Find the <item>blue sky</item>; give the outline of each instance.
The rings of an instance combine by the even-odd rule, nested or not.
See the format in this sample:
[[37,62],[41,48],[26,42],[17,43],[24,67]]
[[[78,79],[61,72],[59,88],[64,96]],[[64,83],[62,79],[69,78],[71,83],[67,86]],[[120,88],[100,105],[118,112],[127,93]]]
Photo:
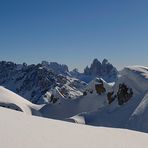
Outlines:
[[126,65],[131,65],[135,64],[148,66],[148,0],[0,0],[0,60],[10,60],[19,63],[25,62],[30,63],[37,63],[43,60],[54,61],[67,64],[71,68],[77,67],[82,70],[86,65],[90,64],[93,59],[97,58],[100,60],[106,58],[118,68],[120,69]]

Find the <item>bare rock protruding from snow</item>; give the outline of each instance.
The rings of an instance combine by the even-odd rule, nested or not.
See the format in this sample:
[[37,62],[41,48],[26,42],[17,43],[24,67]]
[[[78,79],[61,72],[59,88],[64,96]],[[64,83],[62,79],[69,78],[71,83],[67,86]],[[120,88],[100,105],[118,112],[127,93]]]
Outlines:
[[111,85],[101,78],[96,78],[94,79],[90,82],[88,84],[85,89],[85,90],[88,94],[88,91],[90,93],[94,93],[92,92],[99,94],[100,95],[106,92],[108,92],[112,90],[112,85]]

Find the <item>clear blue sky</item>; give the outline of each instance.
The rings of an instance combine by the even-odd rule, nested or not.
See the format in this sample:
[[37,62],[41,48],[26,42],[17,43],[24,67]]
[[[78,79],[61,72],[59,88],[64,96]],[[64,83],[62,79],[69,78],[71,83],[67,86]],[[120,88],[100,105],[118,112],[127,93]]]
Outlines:
[[10,60],[19,63],[25,62],[30,63],[37,63],[43,60],[54,61],[67,64],[72,68],[77,67],[80,69],[89,64],[95,58],[101,59],[106,58],[112,63],[120,69],[121,68],[126,65],[131,65],[135,64],[148,66],[148,0],[0,0],[0,60]]

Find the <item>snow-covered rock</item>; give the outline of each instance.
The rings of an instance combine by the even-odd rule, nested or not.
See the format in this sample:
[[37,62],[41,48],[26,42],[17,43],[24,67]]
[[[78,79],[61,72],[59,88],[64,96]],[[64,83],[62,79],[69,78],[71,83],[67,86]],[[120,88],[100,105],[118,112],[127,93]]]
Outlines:
[[86,112],[86,113],[89,112],[96,111],[96,110],[105,106],[108,105],[107,97],[106,93],[102,93],[101,95],[96,92],[96,90],[95,85],[99,83],[100,80],[103,81],[104,86],[107,91],[111,90],[112,89],[112,85],[110,85],[103,80],[98,78],[96,78],[88,84],[84,90],[85,93],[86,91],[86,95],[85,96],[83,92],[83,96],[78,97],[77,99],[71,100],[62,99],[61,101],[56,104],[48,104],[46,105],[40,110],[44,117],[52,118],[57,119],[65,120],[66,119],[74,116],[81,113]]
[[115,94],[117,93],[119,89],[119,85],[123,83],[129,88],[132,88],[133,92],[133,96],[127,102],[122,105],[118,105],[118,97],[109,105],[107,105],[93,112],[88,113],[82,113],[85,119],[86,124],[101,126],[114,127],[125,128],[132,129],[145,132],[148,132],[148,127],[147,122],[148,122],[147,118],[148,108],[148,68],[139,66],[130,66],[132,67],[128,67],[124,68],[121,72],[121,75],[118,80],[112,88]]
[[[60,74],[58,74],[51,70],[49,67],[47,68],[46,63],[39,64],[35,65],[36,64],[28,65],[24,63],[23,65],[19,64],[19,65],[12,62],[9,62],[4,61],[0,62],[0,85],[4,86],[9,89],[25,98],[30,101],[36,104],[40,104],[49,103],[50,101],[49,95],[46,94],[49,94],[54,88],[58,87],[62,89],[63,87],[66,90],[64,94],[65,98],[69,98],[73,99],[81,95],[82,95],[81,88],[83,88],[86,84],[83,82],[77,79],[67,76]],[[53,68],[55,64],[52,63]],[[62,67],[60,68],[64,67],[66,66],[60,66]]]

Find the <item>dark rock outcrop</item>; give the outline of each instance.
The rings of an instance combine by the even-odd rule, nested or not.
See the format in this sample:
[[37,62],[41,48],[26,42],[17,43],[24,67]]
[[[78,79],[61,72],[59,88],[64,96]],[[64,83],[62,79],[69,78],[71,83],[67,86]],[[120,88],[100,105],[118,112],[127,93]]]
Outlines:
[[79,73],[78,70],[74,69],[74,70],[70,72],[71,75],[87,83],[88,83],[96,77],[99,77],[104,79],[105,81],[110,82],[116,81],[118,77],[118,72],[116,68],[105,59],[102,62],[102,64],[98,59],[94,59],[90,67],[89,66],[85,66],[87,67],[85,68],[83,73]]
[[101,94],[106,92],[106,90],[103,84],[103,81],[100,79],[98,84],[95,84],[95,88],[97,93],[100,95],[101,95]]
[[110,104],[116,99],[116,95],[114,95],[114,92],[108,92],[107,95],[108,103]]
[[94,59],[93,63],[91,65],[89,69],[88,65],[84,70],[84,74],[87,75],[98,77],[102,77],[114,75],[117,76],[118,73],[116,68],[111,64],[107,61],[109,60],[104,59],[101,64],[100,60],[99,62],[98,59]]
[[123,82],[122,84],[119,84],[119,88],[117,94],[118,104],[121,105],[125,103],[131,99],[133,95],[133,93],[132,88],[128,88],[127,85],[126,86]]

